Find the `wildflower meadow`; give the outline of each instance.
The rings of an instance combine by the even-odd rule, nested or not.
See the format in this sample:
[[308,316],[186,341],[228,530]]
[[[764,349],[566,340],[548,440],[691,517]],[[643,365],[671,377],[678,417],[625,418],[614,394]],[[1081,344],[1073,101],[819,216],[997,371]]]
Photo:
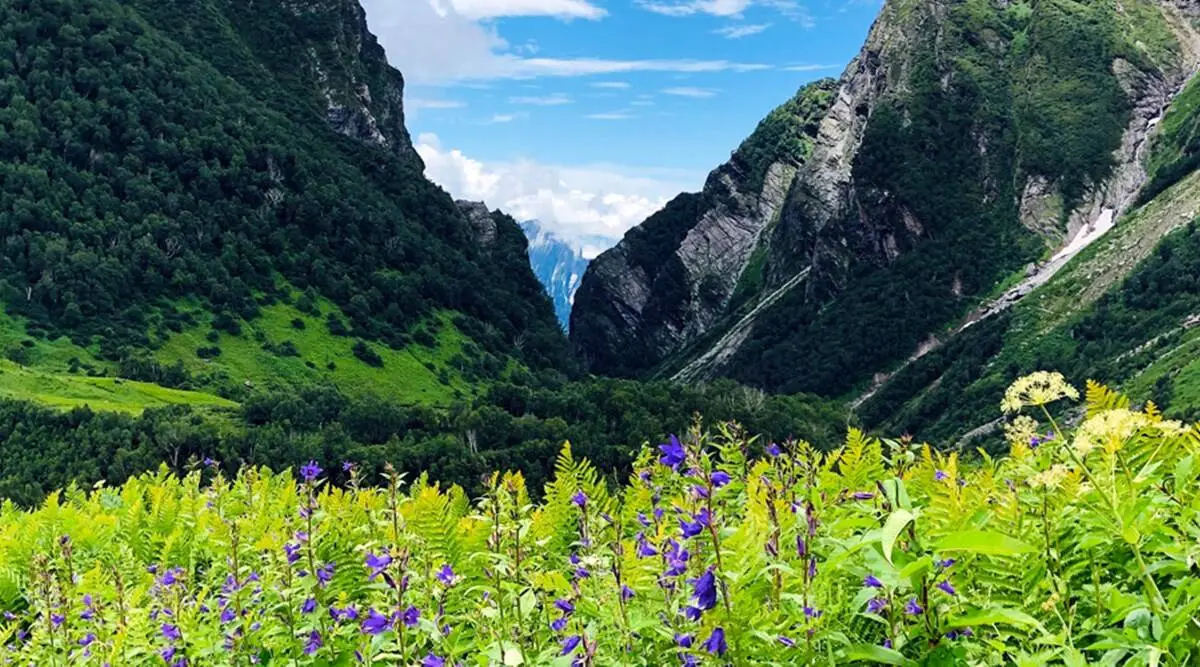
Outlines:
[[843,447],[824,453],[803,442],[760,442],[731,424],[694,430],[642,451],[627,484],[620,488],[563,447],[555,479],[533,498],[520,473],[494,474],[482,498],[395,474],[368,480],[348,461],[349,486],[334,488],[317,462],[281,474],[249,467],[229,479],[213,461],[201,461],[182,479],[165,471],[135,479],[118,488],[71,489],[52,495],[34,511],[6,504],[0,512],[0,640],[7,663],[23,665],[422,665],[1020,665],[1200,665],[1200,460],[1200,430],[1164,419],[1150,403],[1136,411],[1122,395],[1090,384],[1084,399],[1057,374],[1039,373],[1016,381],[1002,403],[1009,453],[945,452],[907,440],[876,439],[851,429]]

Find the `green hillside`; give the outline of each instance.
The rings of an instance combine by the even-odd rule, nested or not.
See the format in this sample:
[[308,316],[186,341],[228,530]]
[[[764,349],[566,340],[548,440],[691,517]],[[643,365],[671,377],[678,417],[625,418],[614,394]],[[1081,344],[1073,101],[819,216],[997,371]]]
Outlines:
[[237,403],[208,393],[170,389],[155,384],[108,377],[84,377],[66,374],[52,374],[28,368],[6,360],[0,360],[0,399],[13,399],[28,400],[55,407],[66,409],[86,406],[94,410],[106,410],[138,414],[149,408],[183,405],[195,408],[237,408]]
[[1122,385],[1136,400],[1152,400],[1174,417],[1200,419],[1199,366],[1194,363],[1199,331],[1193,318],[1200,310],[1200,235],[1200,172],[1193,172],[1120,220],[1113,230],[1080,253],[1045,285],[1017,303],[1010,311],[975,324],[899,372],[857,411],[864,421],[933,438],[959,435],[993,421],[988,415],[1011,376],[1053,363],[1074,380],[1095,379]]
[[[193,367],[194,340],[166,341],[158,329],[213,322],[233,335],[237,323],[248,323],[249,334],[277,335],[282,312],[268,310],[293,288],[337,308],[349,337],[364,340],[399,373],[346,375],[345,384],[371,384],[404,400],[443,400],[454,391],[435,381],[417,367],[456,355],[465,336],[479,345],[489,369],[504,369],[510,360],[534,369],[570,370],[571,362],[548,301],[526,263],[524,235],[509,217],[496,215],[486,244],[447,194],[425,179],[402,125],[400,74],[389,68],[352,2],[328,0],[311,4],[298,16],[282,2],[257,3],[258,23],[246,24],[241,6],[212,0],[195,3],[155,3],[145,15],[113,0],[56,0],[9,3],[0,9],[0,300],[8,313],[25,319],[25,332],[36,340],[70,339],[110,366],[119,367],[148,353]],[[225,365],[237,381],[266,379],[281,370],[286,384],[296,370],[248,352],[264,341],[231,339],[220,341],[231,350]],[[307,68],[257,60],[261,51],[275,53],[280,30],[261,31],[284,19],[291,20],[295,48],[354,38],[361,50],[315,49]],[[379,135],[330,124],[324,88],[374,86],[374,102],[365,108],[341,107],[345,113],[378,126]],[[195,37],[219,26],[230,43],[217,59],[213,41]],[[327,364],[336,346],[310,338],[308,352]],[[461,334],[432,334],[427,328],[453,317]]]

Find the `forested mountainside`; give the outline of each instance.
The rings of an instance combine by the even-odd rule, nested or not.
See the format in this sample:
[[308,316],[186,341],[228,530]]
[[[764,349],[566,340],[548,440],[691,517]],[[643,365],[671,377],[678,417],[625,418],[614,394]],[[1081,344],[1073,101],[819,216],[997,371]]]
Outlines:
[[540,225],[537,221],[530,220],[519,223],[529,242],[529,260],[534,273],[544,286],[554,305],[555,313],[564,328],[569,325],[569,318],[576,291],[589,262],[579,250]]
[[461,376],[465,365],[485,377],[512,361],[533,369],[571,370],[572,362],[550,304],[525,262],[525,239],[512,219],[496,214],[481,226],[425,178],[403,123],[401,74],[388,66],[357,2],[346,0],[292,2],[24,0],[0,6],[0,292],[13,354],[36,358],[42,342],[66,338],[74,349],[56,360],[103,373],[119,367],[142,379],[235,394],[244,384],[278,381],[281,374],[257,372],[263,366],[283,365],[294,380],[354,385],[357,379],[329,368],[345,359],[378,368],[399,352],[433,367],[416,374]]
[[493,467],[520,467],[533,482],[546,479],[564,439],[609,471],[626,471],[643,440],[686,429],[698,412],[713,420],[735,419],[760,433],[832,443],[846,426],[840,406],[810,396],[765,396],[730,382],[683,389],[666,382],[574,381],[576,366],[549,299],[529,267],[527,240],[516,222],[502,212],[452,198],[427,180],[404,125],[401,74],[388,66],[356,0],[228,2],[224,0],[20,0],[0,5],[0,440],[0,497],[27,504],[69,484],[115,483],[165,462],[176,471],[209,456],[218,457],[230,470],[249,463],[281,467],[314,458],[331,469],[350,458],[368,472],[386,464],[476,490]]
[[[1196,166],[1194,77],[1200,58],[1200,4],[1189,0],[1050,0],[1027,2],[887,1],[860,54],[838,81],[812,84],[766,119],[726,165],[713,172],[702,193],[682,195],[593,262],[577,295],[570,337],[593,372],[692,381],[725,376],[772,391],[810,391],[849,400],[866,422],[924,430],[961,403],[957,392],[969,385],[982,396],[972,409],[980,420],[1007,378],[1036,361],[998,368],[975,335],[1000,346],[1024,347],[1025,341],[996,328],[1013,316],[1009,307],[1034,295],[1068,291],[1065,281],[1082,271],[1097,288],[1088,300],[1061,299],[1054,326],[1074,317],[1108,288],[1116,288],[1168,231],[1195,218],[1197,195],[1188,185]],[[1098,248],[1075,254],[1096,239],[1138,245],[1143,251],[1082,270]],[[1093,333],[1113,356],[1145,342],[1109,339],[1102,326]],[[975,427],[959,414],[943,423],[957,432]],[[1037,360],[1044,365],[1077,351],[1058,348]],[[774,151],[746,151],[775,135]],[[1165,294],[1158,303],[1163,310],[1185,307]],[[1090,354],[1088,365],[1116,363],[1115,358]],[[921,357],[920,375],[906,364]],[[1195,288],[1178,284],[1170,294]]]

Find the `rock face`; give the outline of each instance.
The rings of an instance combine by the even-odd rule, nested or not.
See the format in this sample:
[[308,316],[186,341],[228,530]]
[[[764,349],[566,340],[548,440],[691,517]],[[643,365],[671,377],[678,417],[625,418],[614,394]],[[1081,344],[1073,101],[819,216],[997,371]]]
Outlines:
[[537,221],[530,220],[519,223],[528,241],[528,253],[530,266],[552,300],[558,320],[565,329],[568,325],[570,313],[575,294],[589,262],[580,251],[540,226]]
[[309,47],[307,66],[316,80],[325,103],[325,117],[336,131],[369,144],[383,146],[403,156],[416,157],[404,123],[403,101],[404,95],[404,80],[400,72],[389,66],[383,48],[367,28],[366,14],[357,0],[309,0],[289,2],[288,6],[300,19],[324,24],[329,36],[324,43]]
[[297,19],[322,26],[323,38],[307,46],[304,67],[317,83],[317,89],[323,100],[328,124],[340,133],[409,157],[417,157],[405,127],[402,104],[404,82],[401,73],[388,65],[384,51],[373,34],[368,30],[365,12],[357,0],[292,0],[283,4]]
[[475,202],[463,200],[456,200],[456,204],[472,228],[476,243],[483,248],[488,248],[495,243],[498,232],[497,223],[492,214],[483,202]]
[[[838,394],[863,385],[926,346],[936,332],[959,321],[993,287],[1051,251],[1130,208],[1147,177],[1141,159],[1160,115],[1197,67],[1195,19],[1200,8],[1191,0],[1124,0],[1135,7],[1089,6],[1084,17],[1062,0],[1017,6],[1000,0],[887,0],[861,51],[839,80],[813,83],[761,124],[726,164],[711,174],[702,193],[682,195],[593,262],[578,293],[571,320],[572,343],[593,372],[665,376],[688,382],[726,375],[766,389]],[[763,144],[790,146],[781,152],[763,151]],[[779,119],[798,132],[779,132]]]
[[764,235],[776,221],[798,170],[805,163],[816,139],[819,119],[833,101],[834,82],[827,79],[802,88],[792,100],[775,110],[733,154],[730,160],[710,174],[701,193],[681,195],[591,263],[578,293],[571,320],[571,336],[593,370],[608,373],[635,373],[656,363],[703,335],[728,309]]

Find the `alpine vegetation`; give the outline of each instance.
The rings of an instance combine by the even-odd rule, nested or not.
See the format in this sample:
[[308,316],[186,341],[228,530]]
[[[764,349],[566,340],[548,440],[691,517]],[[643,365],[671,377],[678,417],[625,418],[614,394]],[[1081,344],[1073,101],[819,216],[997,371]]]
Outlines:
[[38,510],[23,511],[8,503],[0,513],[0,634],[10,663],[44,665],[499,665],[694,665],[798,664],[979,665],[1194,665],[1200,640],[1197,528],[1200,511],[1200,429],[1164,419],[1152,403],[1137,411],[1121,395],[1091,383],[1083,410],[1073,409],[1079,392],[1056,373],[1038,373],[1013,383],[1003,402],[1010,452],[1004,456],[944,454],[909,439],[874,439],[852,429],[841,448],[824,453],[804,442],[763,443],[730,424],[692,430],[641,452],[628,483],[617,490],[564,445],[554,478],[535,501],[520,473],[493,474],[481,498],[390,472],[377,488],[347,461],[347,488],[334,488],[316,462],[301,467],[298,476],[249,467],[229,479],[215,460],[198,461],[183,479],[164,472],[137,477],[119,488],[71,489],[51,496]]

